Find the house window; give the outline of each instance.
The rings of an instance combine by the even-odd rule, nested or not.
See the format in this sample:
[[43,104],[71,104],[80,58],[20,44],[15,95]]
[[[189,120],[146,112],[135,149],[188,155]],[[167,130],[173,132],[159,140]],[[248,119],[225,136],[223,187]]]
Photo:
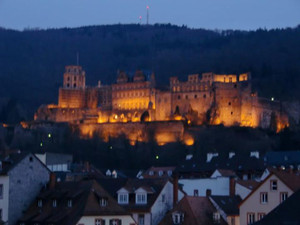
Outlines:
[[40,209],[42,206],[42,201],[43,200],[39,199],[37,204]]
[[144,214],[139,214],[138,217],[138,225],[144,225],[145,223],[145,219]]
[[247,213],[247,224],[253,224],[255,221],[255,213]]
[[270,189],[273,190],[277,190],[277,180],[271,180],[270,183]]
[[121,204],[128,204],[128,194],[126,193],[120,193],[118,196],[118,203]]
[[105,225],[105,220],[101,219],[95,219],[95,225]]
[[167,174],[168,172],[168,176],[172,176],[172,170],[168,170]]
[[0,184],[0,199],[3,199],[3,184]]
[[261,192],[260,195],[260,203],[263,204],[267,204],[268,202],[268,193],[266,192]]
[[67,205],[70,209],[72,206],[72,200],[70,198],[67,203]]
[[52,203],[53,208],[54,207],[57,207],[57,200],[55,198]]
[[214,212],[213,215],[213,221],[215,224],[219,224],[220,222],[220,213],[218,212]]
[[257,218],[258,221],[262,219],[263,219],[263,218],[265,215],[265,213],[258,213]]
[[172,214],[172,219],[174,224],[179,224],[183,222],[184,220],[184,214],[182,213],[177,212]]
[[197,189],[195,189],[194,192],[194,196],[199,196],[199,193]]
[[162,202],[165,202],[165,194],[162,194]]
[[107,199],[105,198],[100,198],[99,201],[100,206],[104,207],[107,206]]
[[121,225],[121,220],[117,219],[114,219],[110,220],[110,225]]
[[154,175],[154,172],[153,171],[149,171],[149,175],[152,176]]
[[160,175],[158,176],[162,176],[163,175],[163,171],[160,170],[158,174]]
[[136,203],[139,204],[146,204],[147,202],[147,194],[145,193],[137,193],[136,196]]
[[281,203],[287,199],[288,197],[288,193],[286,192],[281,192],[280,195],[280,203]]

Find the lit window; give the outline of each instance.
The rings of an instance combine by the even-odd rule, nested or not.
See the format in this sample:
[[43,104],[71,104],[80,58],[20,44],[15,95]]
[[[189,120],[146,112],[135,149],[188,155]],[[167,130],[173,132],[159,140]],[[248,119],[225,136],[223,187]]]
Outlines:
[[147,202],[147,194],[145,193],[137,193],[136,196],[136,203],[139,204],[146,204]]
[[149,175],[152,176],[154,175],[154,172],[153,171],[149,171]]
[[268,203],[268,193],[266,192],[261,192],[260,195],[260,202],[261,204],[265,204]]
[[255,221],[255,213],[247,213],[247,224],[253,224]]
[[119,193],[118,196],[118,203],[121,204],[128,204],[128,193]]
[[163,171],[160,170],[158,173],[160,177],[161,176],[163,175]]
[[168,172],[168,176],[172,176],[172,170],[168,170],[167,174]]
[[72,200],[70,198],[67,203],[68,207],[71,208],[72,206]]
[[281,203],[287,199],[288,197],[288,193],[286,192],[281,192],[280,195],[280,203]]
[[270,183],[270,189],[273,190],[277,190],[277,180],[271,180]]

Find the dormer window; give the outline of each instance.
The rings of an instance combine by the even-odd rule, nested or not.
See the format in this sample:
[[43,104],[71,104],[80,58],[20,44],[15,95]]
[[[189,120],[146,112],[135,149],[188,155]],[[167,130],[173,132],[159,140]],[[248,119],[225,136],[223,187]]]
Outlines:
[[37,205],[40,209],[41,208],[43,204],[41,199],[39,199],[37,203]]
[[160,170],[158,174],[160,175],[158,176],[162,176],[163,175],[163,171]]
[[147,204],[147,194],[145,193],[136,193],[136,204]]
[[153,171],[149,171],[149,175],[152,176],[154,175],[154,172]]
[[72,200],[70,198],[67,203],[67,205],[70,209],[72,206]]
[[218,212],[214,212],[213,215],[213,223],[218,224],[220,223],[220,218],[221,220],[220,213]]
[[54,208],[57,207],[57,200],[55,198],[52,202],[52,205]]
[[179,212],[174,212],[172,215],[172,219],[174,224],[181,224],[184,220],[184,214]]
[[118,203],[121,204],[128,204],[128,193],[119,193],[118,196]]
[[167,174],[168,172],[168,176],[172,176],[172,170],[168,170]]
[[100,206],[104,207],[107,206],[107,199],[105,198],[100,198],[99,201]]

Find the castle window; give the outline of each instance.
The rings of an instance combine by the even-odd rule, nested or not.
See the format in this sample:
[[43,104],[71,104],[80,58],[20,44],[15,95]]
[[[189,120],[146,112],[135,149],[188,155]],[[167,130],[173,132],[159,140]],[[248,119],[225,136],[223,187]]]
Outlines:
[[230,107],[231,103],[231,102],[229,102],[228,104]]
[[234,88],[237,88],[237,86],[238,85],[234,84]]
[[181,98],[179,94],[178,97],[179,100]]
[[197,95],[195,95],[194,97],[196,100],[197,96]]
[[188,99],[188,95],[186,95],[186,99]]
[[75,82],[77,77],[75,75],[74,80]]
[[67,77],[67,81],[70,81],[70,77]]
[[206,94],[205,95],[204,93],[203,98],[206,98]]
[[72,86],[75,88],[76,88],[76,83]]
[[229,80],[230,83],[232,83],[232,77],[230,77]]
[[67,87],[71,86],[69,85],[71,84],[67,83]]
[[233,115],[233,112],[231,112],[231,115]]
[[224,77],[224,84],[226,81],[226,77]]

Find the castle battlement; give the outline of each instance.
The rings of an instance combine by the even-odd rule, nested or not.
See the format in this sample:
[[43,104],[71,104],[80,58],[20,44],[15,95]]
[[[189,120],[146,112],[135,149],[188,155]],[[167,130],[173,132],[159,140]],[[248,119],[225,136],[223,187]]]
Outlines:
[[281,126],[288,125],[287,119],[280,106],[280,103],[269,100],[262,101],[251,89],[251,73],[233,74],[216,74],[211,72],[199,74],[189,74],[186,81],[181,81],[176,77],[170,77],[169,89],[164,90],[156,88],[155,83],[155,77],[153,73],[147,74],[145,72],[138,70],[133,74],[129,74],[122,71],[118,73],[115,84],[102,86],[100,81],[96,87],[85,87],[85,72],[81,66],[66,66],[63,78],[63,86],[59,90],[58,106],[42,107],[36,112],[35,120],[42,120],[93,123],[103,123],[126,122],[155,121],[185,120],[192,124],[223,124],[227,126],[235,125],[256,127],[260,126],[266,128],[270,126],[272,117],[276,116],[276,119]]

